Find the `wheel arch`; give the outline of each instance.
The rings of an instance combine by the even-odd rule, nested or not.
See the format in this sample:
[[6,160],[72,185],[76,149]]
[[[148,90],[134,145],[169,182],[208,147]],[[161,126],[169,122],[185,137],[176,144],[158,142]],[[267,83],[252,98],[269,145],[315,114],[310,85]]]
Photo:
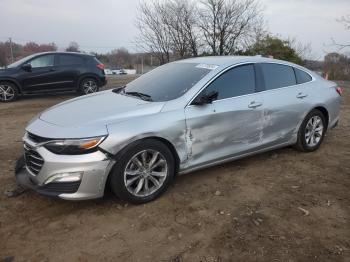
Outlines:
[[120,149],[115,155],[111,154],[103,150],[104,152],[110,155],[110,157],[116,160],[109,172],[107,177],[105,181],[104,190],[105,194],[107,190],[110,190],[110,178],[114,168],[114,166],[118,164],[117,160],[119,156],[120,155],[124,153],[124,150],[126,150],[128,146],[133,145],[131,144],[139,143],[145,140],[150,139],[156,140],[161,142],[167,146],[171,152],[174,158],[175,162],[175,176],[177,175],[180,167],[180,158],[178,153],[175,147],[168,139],[158,136],[147,136],[134,140]]
[[326,121],[326,128],[328,128],[330,118],[329,120],[329,113],[327,109],[323,106],[318,106],[314,108],[310,111],[311,112],[312,110],[316,110],[315,109],[320,111],[324,116]]
[[77,89],[81,88],[80,87],[81,82],[85,79],[88,78],[92,78],[96,80],[98,84],[98,86],[100,86],[100,82],[98,76],[94,74],[90,73],[86,73],[88,74],[84,74],[80,76],[79,77],[77,83]]
[[9,82],[15,85],[18,89],[18,93],[21,94],[22,94],[22,87],[18,81],[14,79],[10,78],[1,78],[0,80],[0,84],[2,82]]
[[131,142],[127,144],[118,150],[118,152],[114,155],[113,156],[114,159],[117,159],[120,154],[123,154],[123,151],[127,149],[128,146],[139,143],[145,140],[149,140],[151,139],[156,140],[161,142],[167,146],[171,152],[175,160],[176,174],[179,169],[180,163],[180,158],[178,153],[174,145],[167,139],[166,138],[154,135],[149,135],[151,136],[138,137],[137,139],[131,140]]
[[168,140],[164,138],[160,137],[152,136],[154,137],[143,138],[146,139],[152,139],[157,140],[161,142],[167,146],[171,152],[174,158],[175,162],[175,174],[177,174],[179,170],[180,162],[180,158],[176,149],[174,145]]

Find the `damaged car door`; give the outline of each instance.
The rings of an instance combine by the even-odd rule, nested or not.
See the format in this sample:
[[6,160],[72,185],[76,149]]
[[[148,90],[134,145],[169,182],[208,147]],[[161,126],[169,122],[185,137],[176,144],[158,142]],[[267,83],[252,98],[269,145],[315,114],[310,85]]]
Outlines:
[[[259,63],[255,65],[260,69],[263,76],[263,87],[265,91],[262,93],[265,103],[264,120],[265,118],[263,142],[264,147],[274,147],[286,143],[290,143],[290,140],[295,136],[299,129],[299,125],[304,118],[306,113],[312,108],[309,103],[310,99],[310,95],[304,83],[312,81],[312,77],[305,72],[299,72],[299,70],[290,66],[274,63]],[[300,74],[304,74],[304,80],[295,77]]]
[[185,109],[186,122],[187,128],[187,142],[189,149],[189,167],[194,168],[200,164],[208,164],[251,152],[261,145],[263,128],[263,102],[262,97],[257,91],[255,67],[253,64],[244,64],[228,69],[206,86],[191,102]]

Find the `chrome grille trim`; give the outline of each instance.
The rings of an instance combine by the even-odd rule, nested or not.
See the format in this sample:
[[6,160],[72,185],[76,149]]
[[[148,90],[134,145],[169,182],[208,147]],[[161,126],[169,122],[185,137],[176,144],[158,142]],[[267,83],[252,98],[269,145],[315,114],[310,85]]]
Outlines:
[[38,152],[32,147],[25,143],[24,144],[24,152],[26,168],[33,174],[36,175],[39,173],[44,163],[44,160]]

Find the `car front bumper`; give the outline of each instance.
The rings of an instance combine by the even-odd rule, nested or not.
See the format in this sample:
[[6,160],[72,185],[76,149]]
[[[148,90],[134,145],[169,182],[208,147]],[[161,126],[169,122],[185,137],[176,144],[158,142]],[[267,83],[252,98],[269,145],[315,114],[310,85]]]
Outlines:
[[[98,151],[92,153],[80,155],[58,155],[52,153],[43,147],[36,147],[36,144],[28,139],[24,139],[25,145],[36,152],[37,156],[41,156],[43,163],[38,172],[33,172],[28,163],[28,158],[25,162],[25,165],[16,172],[16,179],[18,184],[25,188],[31,189],[41,194],[68,200],[81,200],[99,198],[103,196],[106,182],[109,173],[115,162],[114,160],[108,157],[105,153]],[[50,181],[50,178],[61,174],[65,174],[66,181]],[[78,172],[80,175],[78,180],[69,181],[70,175],[73,177]]]

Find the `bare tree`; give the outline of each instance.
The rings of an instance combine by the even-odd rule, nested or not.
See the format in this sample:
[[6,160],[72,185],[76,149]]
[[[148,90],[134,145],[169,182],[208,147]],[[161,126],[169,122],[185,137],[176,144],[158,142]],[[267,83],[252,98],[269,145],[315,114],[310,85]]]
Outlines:
[[66,51],[69,52],[80,52],[79,50],[79,46],[77,42],[70,42],[69,46],[66,48]]
[[125,48],[117,48],[119,49],[112,50],[110,54],[108,54],[110,59],[110,65],[117,68],[123,67],[126,68],[130,67],[132,63],[131,62],[131,55],[127,49]]
[[200,3],[189,0],[153,0],[149,2],[140,3],[136,24],[139,30],[139,35],[137,39],[137,45],[147,52],[152,53],[159,58],[161,63],[169,62],[171,58],[177,59],[192,56],[198,56],[200,50],[215,55],[224,55],[237,53],[266,35],[265,23],[262,17],[262,10],[258,0],[204,0]]
[[136,40],[137,41],[137,45],[147,52],[152,53],[159,59],[161,63],[169,62],[171,57],[177,58],[181,58],[198,55],[199,41],[200,37],[196,25],[196,7],[193,2],[184,0],[173,0],[163,1],[153,0],[155,1],[140,4],[136,24],[139,31],[139,35]]
[[324,71],[327,73],[330,80],[349,80],[350,78],[350,59],[346,56],[342,54],[336,53],[330,53],[325,56],[324,61]]
[[[350,15],[347,15],[342,17],[338,20],[337,21],[343,24],[346,30],[350,30]],[[333,45],[335,45],[339,47],[339,50],[337,51],[340,51],[345,48],[349,48],[350,47],[350,43],[338,43],[333,39],[332,38]]]
[[261,12],[263,12],[259,4],[256,0],[203,0],[199,15],[200,20],[199,25],[203,33],[205,42],[209,47],[213,55],[223,55],[232,54],[243,47],[248,38],[252,37],[251,34],[254,28],[258,28],[258,25],[263,23]]
[[349,29],[350,31],[350,15],[346,15],[346,16],[341,17],[338,21],[342,23],[348,31]]
[[7,61],[6,52],[5,48],[3,48],[3,45],[0,45],[0,67],[3,67],[7,65]]
[[27,42],[23,47],[23,55],[29,55],[35,53],[41,52],[56,51],[57,49],[57,47],[55,43],[43,44],[38,44],[34,42]]
[[295,50],[296,54],[305,61],[306,60],[316,60],[321,57],[318,57],[313,53],[311,43],[308,43],[304,44],[300,42],[294,37],[290,37],[285,40],[285,41],[287,45],[288,46],[292,49]]
[[197,24],[195,7],[193,3],[189,1],[183,0],[172,0],[163,4],[163,9],[161,10],[164,15],[164,22],[165,22],[171,39],[173,52],[174,52],[176,56],[182,58],[190,56],[198,56],[198,51],[199,39],[198,32],[196,29]]
[[172,45],[171,40],[166,22],[167,18],[165,16],[164,9],[164,5],[158,1],[154,1],[150,3],[143,2],[139,5],[138,9],[138,13],[136,21],[136,25],[139,31],[139,35],[136,39],[136,43],[138,47],[142,48],[144,51],[152,53],[157,57],[162,64],[170,61],[170,54]]

